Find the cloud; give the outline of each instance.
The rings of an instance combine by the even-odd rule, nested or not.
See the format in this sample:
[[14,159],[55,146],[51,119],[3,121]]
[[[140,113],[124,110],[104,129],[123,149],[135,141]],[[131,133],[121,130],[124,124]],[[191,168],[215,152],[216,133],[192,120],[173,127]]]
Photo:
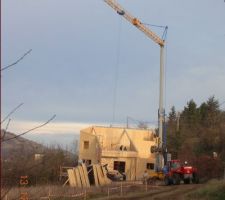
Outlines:
[[[31,135],[37,135],[45,134],[58,136],[63,135],[79,135],[80,131],[81,130],[88,127],[93,126],[101,126],[110,127],[111,125],[104,123],[95,123],[75,122],[51,122],[45,126],[33,131],[28,134]],[[8,131],[12,132],[16,134],[20,134],[39,125],[43,123],[44,122],[38,121],[27,121],[17,120],[13,120]],[[123,124],[118,124],[113,124],[113,127],[127,127]],[[137,128],[136,124],[129,123],[129,127],[133,128]],[[148,127],[154,129],[156,125],[152,124]]]
[[[72,134],[79,134],[80,130],[93,125],[94,124],[89,123],[71,122],[52,122],[43,127],[33,131],[30,133],[29,134]],[[13,120],[10,126],[9,131],[15,133],[15,134],[19,134],[37,126],[43,123],[44,122],[32,121],[25,121],[15,120],[14,122]],[[96,124],[99,125],[104,125],[102,124]]]

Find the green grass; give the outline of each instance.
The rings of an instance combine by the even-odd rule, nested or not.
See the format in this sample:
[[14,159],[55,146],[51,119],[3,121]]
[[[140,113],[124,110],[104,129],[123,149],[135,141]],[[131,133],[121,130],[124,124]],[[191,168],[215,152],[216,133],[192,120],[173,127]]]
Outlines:
[[212,180],[204,187],[197,190],[193,192],[188,194],[186,197],[187,200],[225,200],[225,181],[222,181]]

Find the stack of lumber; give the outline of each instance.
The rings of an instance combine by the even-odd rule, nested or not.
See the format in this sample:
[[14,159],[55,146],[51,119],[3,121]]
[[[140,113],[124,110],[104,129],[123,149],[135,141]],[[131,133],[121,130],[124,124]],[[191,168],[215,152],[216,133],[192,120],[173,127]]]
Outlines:
[[72,169],[68,169],[67,171],[68,175],[68,180],[71,187],[86,188],[90,187],[90,184],[87,171],[87,167],[83,164],[82,165]]
[[69,169],[67,170],[68,176],[68,181],[71,187],[85,188],[89,188],[91,184],[91,183],[96,186],[103,186],[111,183],[111,180],[107,178],[107,172],[105,168],[98,164],[96,164],[89,166],[89,172],[87,169],[86,165],[82,164],[81,165],[76,167],[76,168]]
[[103,186],[111,183],[111,181],[112,180],[108,179],[107,174],[107,172],[105,168],[98,164],[96,164],[92,165],[93,172],[94,178],[95,187],[96,186]]

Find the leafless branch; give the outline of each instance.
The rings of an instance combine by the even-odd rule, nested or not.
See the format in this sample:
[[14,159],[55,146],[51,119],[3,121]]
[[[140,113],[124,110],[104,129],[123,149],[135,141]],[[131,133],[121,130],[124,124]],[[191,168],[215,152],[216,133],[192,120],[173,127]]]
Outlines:
[[8,128],[11,120],[11,119],[10,117],[6,126],[5,130],[6,132]]
[[11,120],[10,117],[6,126],[5,130],[3,130],[3,137],[2,135],[1,140],[4,140],[5,135],[9,126]]
[[28,55],[28,54],[33,50],[31,49],[28,51],[21,57],[16,61],[13,63],[2,68],[1,71],[5,70],[17,64],[22,60],[24,59],[24,57]]
[[1,124],[4,123],[5,120],[11,115],[19,108],[25,103],[21,103],[11,111],[1,122]]
[[26,131],[22,133],[11,138],[9,138],[1,141],[4,142],[8,141],[14,139],[15,139],[32,131],[42,127],[46,125],[52,121],[56,116],[57,115],[53,115],[49,120],[42,124],[33,128]]

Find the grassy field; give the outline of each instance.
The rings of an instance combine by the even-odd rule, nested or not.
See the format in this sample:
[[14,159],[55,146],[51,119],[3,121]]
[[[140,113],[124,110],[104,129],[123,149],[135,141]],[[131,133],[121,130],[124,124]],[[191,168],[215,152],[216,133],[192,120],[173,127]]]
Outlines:
[[185,199],[190,200],[225,200],[225,181],[212,180],[206,184],[205,185],[205,186],[199,189],[188,194],[187,194]]
[[[181,200],[225,200],[225,181],[212,180],[207,183],[201,184],[185,184],[169,186],[148,186],[147,191],[145,186],[141,184],[135,185],[131,185],[131,187],[124,187],[121,196],[120,183],[104,187],[92,187],[86,190],[76,188],[72,188],[68,186],[62,187],[61,185],[49,186],[44,186],[28,187],[24,189],[16,187],[15,188],[11,188],[7,194],[8,198],[5,199],[10,200],[15,200],[19,198],[22,192],[28,192],[29,199],[36,200],[43,199],[39,197],[48,197],[50,193],[50,199],[58,200],[85,199],[102,200],[107,198],[112,200],[116,199],[127,200],[133,200],[137,199],[142,200],[149,200],[147,199],[156,200],[166,199]],[[5,193],[4,189],[2,189],[2,193]],[[111,188],[110,191],[110,196],[109,193],[109,188]],[[115,187],[117,188],[115,191]]]

